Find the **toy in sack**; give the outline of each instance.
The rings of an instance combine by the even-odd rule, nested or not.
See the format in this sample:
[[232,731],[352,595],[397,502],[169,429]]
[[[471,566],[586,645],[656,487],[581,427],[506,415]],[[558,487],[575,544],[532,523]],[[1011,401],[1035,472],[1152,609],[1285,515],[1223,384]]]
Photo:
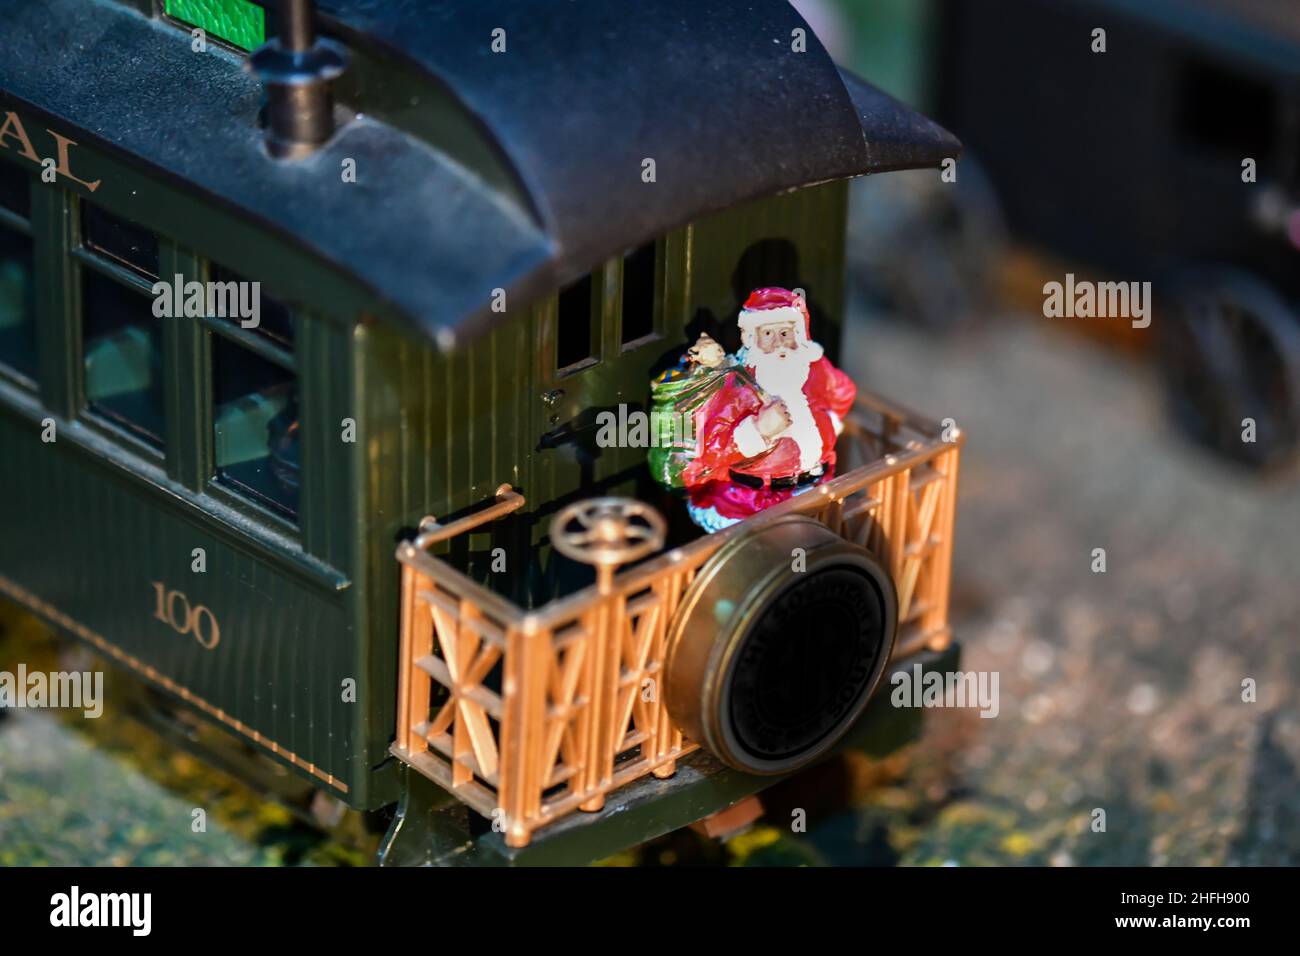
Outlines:
[[701,413],[709,406],[709,401],[734,373],[751,388],[759,388],[746,371],[719,343],[706,333],[701,333],[695,344],[684,354],[678,365],[661,373],[651,382],[651,420],[654,425],[655,439],[648,453],[649,466],[656,481],[673,490],[685,489],[682,473],[698,453],[697,437],[702,424]]

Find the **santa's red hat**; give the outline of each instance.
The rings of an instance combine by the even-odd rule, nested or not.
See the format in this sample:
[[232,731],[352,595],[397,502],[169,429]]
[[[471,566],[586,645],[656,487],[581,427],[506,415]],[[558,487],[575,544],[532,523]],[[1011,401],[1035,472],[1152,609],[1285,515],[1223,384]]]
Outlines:
[[772,287],[754,290],[746,300],[738,317],[738,324],[742,331],[750,331],[769,323],[784,321],[793,321],[798,329],[801,319],[804,341],[811,341],[810,315],[803,295],[782,288]]

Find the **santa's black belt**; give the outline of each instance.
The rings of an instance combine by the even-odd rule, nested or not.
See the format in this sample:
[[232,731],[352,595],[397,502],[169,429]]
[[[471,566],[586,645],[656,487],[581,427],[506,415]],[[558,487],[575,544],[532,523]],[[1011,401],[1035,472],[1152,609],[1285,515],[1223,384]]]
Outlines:
[[[775,490],[787,489],[812,483],[821,478],[824,470],[820,469],[816,472],[803,472],[796,476],[778,477],[771,478],[768,487]],[[730,475],[731,479],[738,484],[755,489],[761,489],[765,487],[764,480],[760,477],[731,470]]]

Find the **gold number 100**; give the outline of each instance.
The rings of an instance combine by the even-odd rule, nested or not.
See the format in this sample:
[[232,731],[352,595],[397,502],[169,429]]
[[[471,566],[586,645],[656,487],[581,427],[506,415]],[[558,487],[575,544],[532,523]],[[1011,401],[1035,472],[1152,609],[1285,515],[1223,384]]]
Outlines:
[[191,605],[188,599],[182,592],[167,589],[162,582],[152,582],[156,597],[155,619],[165,623],[180,635],[192,634],[195,640],[205,649],[212,650],[218,645],[220,638],[219,626],[214,614],[204,605]]

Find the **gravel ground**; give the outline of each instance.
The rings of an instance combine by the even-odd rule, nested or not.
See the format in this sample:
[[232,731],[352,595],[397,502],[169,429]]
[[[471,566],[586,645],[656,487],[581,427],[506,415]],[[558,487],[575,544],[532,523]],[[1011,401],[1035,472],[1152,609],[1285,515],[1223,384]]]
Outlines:
[[[964,668],[1000,673],[1001,709],[996,719],[936,711],[907,782],[904,816],[927,820],[921,831],[896,842],[900,863],[1199,864],[1300,864],[1300,720],[1296,709],[1300,677],[1300,485],[1294,472],[1264,481],[1218,463],[1184,444],[1165,421],[1158,385],[1147,363],[1100,349],[1040,320],[1021,319],[941,343],[885,328],[859,332],[849,343],[860,379],[897,400],[958,421],[966,431],[955,560],[954,620],[965,649]],[[899,834],[899,812],[866,813]],[[1106,573],[1092,572],[1095,548],[1105,548]],[[1257,703],[1241,699],[1246,677],[1256,681]],[[1105,833],[1090,826],[1096,808],[1106,811]]]
[[[683,832],[607,862],[615,864],[728,864],[1300,864],[1300,720],[1296,708],[1300,669],[1300,483],[1294,474],[1262,481],[1219,464],[1183,444],[1166,424],[1151,370],[1137,359],[1100,348],[1039,320],[1007,319],[965,337],[936,340],[883,323],[852,330],[845,364],[860,383],[938,418],[952,416],[968,433],[961,483],[952,616],[967,669],[999,673],[1000,713],[984,720],[973,711],[932,711],[921,743],[881,763],[848,758],[772,793],[761,824],[723,846]],[[308,831],[240,785],[121,721],[68,721],[46,713],[24,712],[0,721],[0,864],[352,864],[365,855]],[[0,668],[14,661],[13,648],[40,645],[40,626],[0,609],[14,639],[0,646]],[[789,833],[789,807],[809,807],[808,833]],[[207,832],[192,833],[192,810],[208,808]],[[1091,571],[1095,548],[1106,549],[1106,573]],[[1257,682],[1258,701],[1241,700],[1246,677]],[[1105,832],[1090,826],[1096,809],[1105,810]]]

